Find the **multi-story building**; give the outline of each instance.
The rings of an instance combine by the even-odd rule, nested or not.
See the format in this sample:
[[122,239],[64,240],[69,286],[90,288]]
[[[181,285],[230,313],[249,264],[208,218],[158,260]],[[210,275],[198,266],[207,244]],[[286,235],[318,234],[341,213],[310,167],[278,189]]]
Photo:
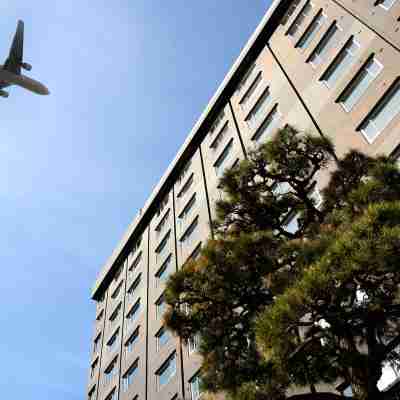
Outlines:
[[190,257],[195,258],[202,244],[210,236],[210,222],[213,217],[215,200],[221,196],[218,180],[224,170],[244,158],[249,149],[272,136],[278,128],[290,124],[303,130],[331,137],[340,156],[352,147],[372,155],[379,153],[396,153],[400,140],[400,0],[275,0],[220,86],[140,213],[134,220],[102,269],[94,286],[91,298],[97,303],[87,395],[90,400],[170,400],[176,398],[197,400],[199,393],[197,373],[200,363],[195,341],[185,344],[168,333],[163,326],[162,315],[164,306],[163,293],[166,277],[181,267]]

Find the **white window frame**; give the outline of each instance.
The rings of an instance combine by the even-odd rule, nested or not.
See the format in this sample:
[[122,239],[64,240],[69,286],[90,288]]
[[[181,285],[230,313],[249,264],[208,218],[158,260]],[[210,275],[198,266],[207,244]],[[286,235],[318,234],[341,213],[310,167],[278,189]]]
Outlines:
[[[375,79],[377,78],[382,71],[384,67],[382,63],[374,56],[373,56],[368,59],[358,71],[350,82],[345,88],[338,98],[337,102],[341,105],[346,112],[350,112],[357,104],[361,99]],[[355,100],[350,106],[346,104],[346,101],[353,95],[354,91],[358,89],[359,85],[365,80],[363,79],[370,79],[367,86],[363,87],[363,90],[359,92]],[[372,64],[376,65],[377,71],[372,72],[369,68]]]

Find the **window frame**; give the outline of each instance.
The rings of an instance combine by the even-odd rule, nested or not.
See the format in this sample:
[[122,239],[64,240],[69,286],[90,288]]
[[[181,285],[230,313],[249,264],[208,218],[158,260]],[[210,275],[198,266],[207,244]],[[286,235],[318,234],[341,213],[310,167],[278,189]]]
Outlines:
[[322,7],[314,17],[296,43],[295,46],[296,49],[300,49],[301,51],[305,51],[311,43],[328,18],[326,14],[324,14]]
[[[171,338],[171,334],[163,325],[157,332],[155,335],[156,341],[156,349],[158,353],[167,343],[168,343]],[[167,335],[165,341],[161,342],[161,340],[160,340],[163,335]]]
[[122,307],[122,302],[120,301],[116,307],[114,309],[109,318],[109,321],[112,323],[118,318],[120,311]]
[[[157,391],[159,391],[169,383],[176,376],[177,372],[177,356],[176,351],[173,351],[168,357],[156,371],[155,373],[157,382]],[[168,370],[169,366],[172,361],[173,361],[174,365],[173,372],[168,376],[168,380],[166,382],[162,383],[161,383],[160,379],[163,373]]]
[[163,273],[165,273],[169,268],[172,261],[172,253],[170,253],[166,259],[160,267],[155,274],[155,287],[157,288],[167,279],[171,272],[168,273],[166,277],[162,278]]
[[124,344],[124,348],[125,354],[127,354],[131,353],[136,342],[137,341],[139,340],[140,330],[140,325],[135,328],[135,330],[129,336],[127,340],[126,340]]
[[230,154],[230,152],[233,148],[233,144],[234,140],[235,139],[231,138],[219,155],[213,165],[215,172],[217,177],[220,178],[225,170],[224,168],[221,173],[217,172],[220,171],[220,168],[228,158]]
[[[264,136],[269,127],[272,131],[275,127],[274,125],[278,123],[279,119],[282,117],[282,113],[279,110],[279,103],[275,103],[271,110],[270,111],[266,116],[260,125],[254,133],[250,139],[254,142],[259,143],[259,139]],[[269,119],[275,115],[277,115],[276,119]],[[267,135],[270,136],[271,132]],[[265,126],[266,130],[263,129]]]
[[133,383],[134,378],[137,376],[139,368],[139,358],[138,356],[135,360],[127,370],[122,377],[122,384],[123,390],[125,393],[129,390],[129,386]]
[[139,297],[138,299],[129,310],[126,314],[125,320],[126,322],[127,327],[129,327],[133,325],[135,321],[137,321],[139,314],[141,310],[141,298]]
[[[301,25],[306,19],[307,18],[314,7],[314,5],[311,0],[307,0],[306,2],[297,14],[295,18],[291,24],[290,25],[285,34],[285,36],[289,36],[292,40],[295,37],[299,30],[301,26]],[[292,33],[292,29],[296,26],[297,26],[296,30]],[[308,7],[310,7],[308,11],[304,14]]]

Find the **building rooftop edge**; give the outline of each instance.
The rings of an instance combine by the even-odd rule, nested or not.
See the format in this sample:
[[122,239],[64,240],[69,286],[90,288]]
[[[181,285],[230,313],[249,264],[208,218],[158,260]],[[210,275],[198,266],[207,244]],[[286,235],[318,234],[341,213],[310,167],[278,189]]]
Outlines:
[[197,121],[181,147],[163,175],[152,191],[140,212],[136,215],[123,235],[121,239],[104,265],[97,277],[91,292],[91,299],[97,299],[99,290],[112,269],[119,256],[136,230],[140,227],[140,223],[150,209],[152,204],[164,187],[169,177],[174,170],[183,155],[189,146],[193,139],[204,123],[207,117],[213,109],[242,64],[253,45],[270,20],[280,3],[284,2],[284,0],[273,0],[265,15],[241,51],[238,57],[228,72]]

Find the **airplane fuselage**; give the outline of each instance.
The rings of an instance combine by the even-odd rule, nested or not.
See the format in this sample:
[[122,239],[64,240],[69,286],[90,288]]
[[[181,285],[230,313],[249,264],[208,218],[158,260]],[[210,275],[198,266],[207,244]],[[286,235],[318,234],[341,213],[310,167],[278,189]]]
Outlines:
[[4,69],[2,65],[0,65],[0,89],[8,87],[11,85],[16,85],[26,89],[37,94],[44,95],[50,94],[49,93],[48,89],[41,83],[33,79],[21,74],[19,75],[15,74]]

